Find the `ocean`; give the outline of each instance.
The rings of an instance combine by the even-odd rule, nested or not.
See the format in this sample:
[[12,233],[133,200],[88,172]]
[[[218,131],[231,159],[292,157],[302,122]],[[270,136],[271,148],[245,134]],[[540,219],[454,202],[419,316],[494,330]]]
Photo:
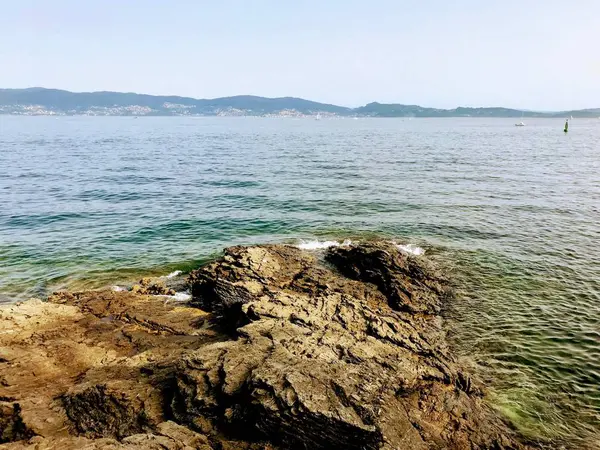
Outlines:
[[0,303],[41,296],[60,288],[83,289],[126,283],[147,274],[165,275],[176,270],[187,271],[218,255],[225,246],[284,241],[313,249],[345,240],[392,239],[444,266],[452,278],[457,294],[444,312],[452,348],[490,390],[489,402],[530,439],[564,443],[573,447],[600,445],[600,301],[600,119],[573,119],[568,135],[563,132],[563,119],[526,119],[527,127],[515,127],[513,119],[346,119],[127,117],[28,117],[0,116]]

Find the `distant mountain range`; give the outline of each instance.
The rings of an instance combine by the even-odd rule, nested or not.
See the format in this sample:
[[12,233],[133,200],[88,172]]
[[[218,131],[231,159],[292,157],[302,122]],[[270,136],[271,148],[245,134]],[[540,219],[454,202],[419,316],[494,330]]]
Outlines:
[[0,89],[0,114],[33,115],[105,115],[154,116],[287,116],[295,117],[312,116],[409,117],[510,117],[514,118],[527,117],[600,117],[600,108],[557,112],[536,112],[497,107],[441,109],[424,107],[413,105],[370,103],[358,108],[350,108],[315,102],[293,97],[269,98],[247,95],[209,99],[198,99],[176,96],[159,96],[130,93],[105,92],[76,93],[63,90],[40,88],[28,88],[26,89]]

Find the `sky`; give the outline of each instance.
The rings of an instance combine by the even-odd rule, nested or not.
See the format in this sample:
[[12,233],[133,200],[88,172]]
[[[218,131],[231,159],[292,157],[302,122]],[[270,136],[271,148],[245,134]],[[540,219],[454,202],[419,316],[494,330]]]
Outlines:
[[501,106],[540,110],[559,110],[600,107],[600,0],[316,0],[0,0],[0,88],[49,87],[81,92],[104,90],[210,98],[242,94],[272,97],[292,96],[353,107],[372,102],[413,104],[443,108],[462,106]]

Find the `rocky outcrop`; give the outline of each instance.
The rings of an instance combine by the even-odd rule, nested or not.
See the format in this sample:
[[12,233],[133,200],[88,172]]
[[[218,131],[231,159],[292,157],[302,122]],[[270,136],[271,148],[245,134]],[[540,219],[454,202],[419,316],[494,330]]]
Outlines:
[[[171,427],[164,424],[168,421],[164,406],[165,396],[172,381],[175,364],[184,353],[219,339],[218,334],[201,326],[208,314],[198,309],[166,301],[164,297],[142,296],[127,292],[91,292],[75,294],[63,293],[51,297],[49,302],[32,300],[0,309],[0,397],[3,401],[0,408],[0,435],[7,448],[63,449],[78,448],[111,448],[108,443],[117,448],[133,448],[133,438],[128,440],[126,447],[115,440],[141,434],[164,441],[168,438],[158,432]],[[185,443],[169,437],[173,444],[164,448],[181,449]],[[135,448],[153,448],[144,444]],[[99,444],[92,439],[106,439]]]
[[47,302],[31,301],[0,309],[0,438],[1,448],[72,449],[284,449],[477,449],[524,448],[499,418],[486,406],[481,388],[456,363],[446,345],[439,311],[450,292],[443,277],[422,260],[402,253],[394,245],[377,243],[329,249],[322,253],[311,253],[289,246],[232,247],[221,259],[189,274],[192,302],[182,303],[153,293],[154,281],[142,283],[151,290],[132,292],[91,292],[55,294]]
[[214,429],[235,430],[245,439],[263,439],[288,448],[336,449],[519,448],[512,436],[483,404],[480,391],[449,355],[437,313],[448,293],[443,280],[434,270],[388,245],[378,244],[334,249],[327,252],[322,261],[295,248],[274,246],[229,249],[223,259],[190,274],[192,292],[199,306],[216,314],[218,322],[232,339],[204,347],[186,356],[179,366],[173,409],[178,420],[206,433]]

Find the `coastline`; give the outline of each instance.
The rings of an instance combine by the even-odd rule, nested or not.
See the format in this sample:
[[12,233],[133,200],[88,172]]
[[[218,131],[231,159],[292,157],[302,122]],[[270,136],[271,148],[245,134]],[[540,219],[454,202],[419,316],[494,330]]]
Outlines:
[[[21,441],[6,448],[46,448],[59,442],[62,448],[81,448],[85,445],[112,445],[116,448],[148,448],[149,442],[161,441],[168,448],[185,443],[208,449],[225,443],[242,448],[275,448],[285,441],[298,448],[309,442],[329,448],[425,448],[433,443],[449,448],[526,447],[485,403],[484,390],[458,364],[446,345],[439,307],[450,294],[445,278],[427,263],[387,242],[359,245],[334,245],[311,250],[284,245],[232,247],[223,257],[189,274],[192,301],[176,301],[170,290],[182,284],[176,275],[157,282],[142,283],[130,291],[93,291],[55,294],[45,303],[36,300],[1,307],[4,327],[1,362],[8,370],[1,386],[3,420],[13,427],[5,441]],[[242,428],[247,433],[231,433]]]

